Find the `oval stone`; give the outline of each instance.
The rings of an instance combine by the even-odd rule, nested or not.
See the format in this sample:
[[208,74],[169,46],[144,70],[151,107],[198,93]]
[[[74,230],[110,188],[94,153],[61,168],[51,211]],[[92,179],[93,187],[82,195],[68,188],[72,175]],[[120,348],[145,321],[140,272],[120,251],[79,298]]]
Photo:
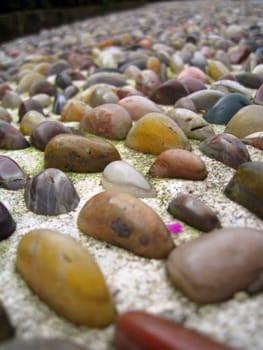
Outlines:
[[107,165],[104,170],[102,176],[101,183],[105,190],[112,190],[129,193],[137,197],[152,197],[156,196],[156,192],[152,186],[145,178],[145,177],[132,166],[124,161],[120,161],[116,160]]
[[115,315],[115,311],[113,303],[102,273],[99,267],[88,251],[77,241],[69,236],[60,233],[56,231],[45,229],[36,229],[23,236],[18,245],[16,261],[16,268],[31,289],[59,315],[76,324],[91,327],[101,328],[107,326],[114,321]]
[[126,109],[116,104],[109,103],[98,106],[94,108],[81,119],[80,123],[80,127],[84,130],[95,134],[101,136],[115,140],[124,140],[132,126],[132,120],[130,115]]
[[130,194],[121,192],[105,191],[94,196],[85,203],[79,214],[77,222],[79,228],[82,232],[95,238],[123,248],[132,252],[137,255],[148,258],[162,259],[166,257],[173,247],[173,241],[164,223],[157,213],[150,207],[142,201]]
[[207,156],[213,159],[215,159],[235,169],[239,167],[243,163],[251,161],[247,148],[242,141],[235,136],[227,133],[222,133],[210,137],[200,143],[199,147],[202,152]]
[[191,146],[187,138],[184,133],[178,125],[172,119],[165,115],[160,113],[148,113],[136,122],[130,130],[126,138],[125,144],[130,148],[141,152],[154,154],[158,155],[163,151],[167,149],[174,148],[179,148],[189,150],[191,150]]
[[155,103],[163,105],[171,105],[175,104],[177,100],[188,95],[188,91],[187,91],[182,83],[177,79],[171,79],[166,81],[157,87],[152,93],[150,97]]
[[45,168],[57,168],[63,171],[80,173],[97,172],[102,171],[105,167],[108,164],[112,161],[121,159],[119,152],[114,145],[107,141],[95,136],[88,136],[88,137],[70,134],[60,134],[51,139],[47,145],[44,152],[44,162]]
[[251,105],[243,108],[238,111],[232,118],[226,126],[225,133],[229,133],[234,135],[239,138],[243,138],[248,135],[253,133],[258,132],[263,130],[263,106],[255,105]]
[[184,326],[172,320],[167,319],[157,315],[151,314],[142,310],[135,310],[126,312],[120,315],[117,320],[115,329],[114,342],[116,350],[166,350],[234,350],[234,349],[211,339],[202,333]]
[[220,228],[221,226],[220,222],[215,213],[204,203],[196,197],[186,194],[179,193],[175,198],[173,198],[170,202],[168,206],[168,212],[176,218],[202,231],[208,232],[216,228]]
[[15,150],[22,149],[26,148],[30,146],[23,134],[15,127],[6,121],[0,120],[0,149]]
[[203,115],[204,119],[210,123],[217,124],[227,124],[235,114],[236,113],[242,108],[246,106],[251,105],[252,103],[249,99],[242,95],[238,93],[232,93],[224,96],[210,109]]
[[216,303],[232,298],[234,294],[240,291],[245,291],[253,293],[263,290],[263,231],[250,228],[224,228],[215,231],[183,244],[172,251],[168,258],[167,263],[168,271],[171,279],[177,289],[181,291],[190,299],[195,302],[201,304]]
[[36,111],[32,110],[30,111],[28,111],[23,117],[20,123],[20,131],[25,135],[31,135],[32,132],[35,127],[39,124],[45,121],[46,121],[46,117],[42,114]]
[[128,111],[133,120],[137,120],[139,119],[146,114],[153,112],[161,112],[161,110],[159,106],[152,101],[146,97],[142,96],[127,96],[119,101],[118,104],[124,108]]
[[249,162],[241,165],[237,170],[234,175],[225,188],[224,193],[227,197],[245,207],[252,212],[262,219],[263,219],[263,205],[262,207],[263,199],[263,162]]
[[64,106],[61,112],[61,120],[66,122],[69,121],[78,121],[78,122],[89,113],[92,109],[89,105],[81,101],[75,100],[69,100]]
[[175,108],[170,110],[168,114],[179,126],[183,131],[188,138],[191,139],[203,140],[210,136],[214,135],[213,126],[206,122],[201,116],[194,112],[188,109],[182,108]]
[[169,149],[164,151],[160,154],[158,156],[150,168],[149,173],[153,176],[164,178],[181,178],[191,180],[204,180],[207,175],[207,170],[205,164],[200,157],[194,154],[189,151],[181,149]]

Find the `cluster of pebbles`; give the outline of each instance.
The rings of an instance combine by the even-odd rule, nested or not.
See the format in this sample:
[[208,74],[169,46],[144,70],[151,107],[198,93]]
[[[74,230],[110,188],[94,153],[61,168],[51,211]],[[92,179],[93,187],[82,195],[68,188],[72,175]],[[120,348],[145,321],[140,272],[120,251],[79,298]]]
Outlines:
[[0,343],[0,349],[133,349],[152,349],[157,342],[161,348],[192,349],[262,349],[261,329],[262,325],[263,249],[263,5],[256,2],[175,1],[158,3],[133,10],[90,19],[5,43],[0,46]]

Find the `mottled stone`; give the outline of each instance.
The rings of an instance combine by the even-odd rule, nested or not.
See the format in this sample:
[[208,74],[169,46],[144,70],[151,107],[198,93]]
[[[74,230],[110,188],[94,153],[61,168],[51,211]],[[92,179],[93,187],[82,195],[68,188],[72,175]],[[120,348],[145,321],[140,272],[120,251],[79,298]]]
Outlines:
[[168,212],[174,217],[178,219],[199,230],[207,232],[211,231],[216,228],[220,228],[221,226],[220,222],[217,216],[213,210],[200,200],[198,198],[188,194],[184,194],[180,193],[169,202],[168,208]]
[[78,325],[84,325],[89,327],[102,328],[113,322],[115,317],[115,309],[103,275],[99,267],[88,251],[77,241],[68,235],[62,234],[56,231],[45,229],[37,229],[27,233],[20,241],[17,249],[16,268],[31,289],[59,315]]
[[[94,196],[85,203],[79,214],[77,222],[79,228],[82,232],[95,238],[123,248],[133,252],[134,254],[148,258],[153,258],[160,259],[166,257],[173,247],[173,241],[164,223],[157,213],[150,207],[143,202],[132,195],[127,193],[107,191],[98,194]],[[105,207],[105,211],[100,209]]]
[[262,115],[263,111],[263,106],[254,105],[250,105],[242,108],[235,114],[227,124],[224,132],[232,134],[239,138],[243,138],[248,135],[263,130],[263,119]]
[[97,86],[99,87],[95,88],[91,94],[89,101],[89,105],[92,107],[96,107],[107,103],[116,103],[120,100],[119,99],[117,95],[110,87],[104,86]]
[[73,185],[65,173],[58,169],[49,168],[40,172],[27,181],[24,194],[25,202],[28,209],[37,214],[44,215],[57,215],[69,212],[75,209],[79,202],[79,197]]
[[96,107],[92,109],[84,116],[82,118],[80,122],[80,128],[84,130],[95,134],[103,137],[117,140],[121,140],[125,139],[128,133],[132,126],[132,120],[130,115],[125,108],[116,104],[108,103]]
[[246,147],[238,138],[233,135],[224,133],[212,136],[201,142],[199,146],[201,151],[210,158],[215,159],[235,169],[239,167],[243,163],[251,161],[250,156]]
[[50,140],[45,149],[44,154],[44,160],[45,168],[53,167],[68,172],[76,172],[83,173],[103,171],[106,165],[112,161],[121,159],[119,153],[113,144],[98,137],[92,136],[87,137],[76,135],[67,134],[65,135],[61,134],[56,136]]
[[252,212],[258,216],[263,220],[263,209],[262,205],[263,199],[263,162],[258,162],[254,161],[242,164],[237,170],[232,178],[227,185],[224,191],[224,194],[233,201],[238,203],[245,207]]
[[156,192],[152,186],[145,178],[145,177],[132,166],[126,162],[117,160],[112,162],[106,166],[103,172],[102,176],[101,183],[105,190],[112,190],[129,193],[137,197],[152,197],[156,196]]
[[227,124],[231,119],[240,109],[244,107],[252,104],[252,103],[249,99],[242,95],[238,93],[232,93],[226,95],[219,99],[217,103],[203,115],[204,119],[210,123],[217,124]]
[[188,138],[191,139],[203,140],[210,136],[214,135],[214,131],[212,125],[208,124],[203,118],[196,113],[190,110],[183,108],[174,108],[167,113],[178,125],[183,131]]
[[134,149],[138,151],[146,153],[159,154],[163,151],[170,148],[180,148],[188,150],[191,150],[191,146],[187,138],[183,132],[177,124],[170,118],[163,114],[159,113],[148,113],[138,120],[133,126],[127,135],[125,144],[130,148]]
[[178,247],[169,255],[167,264],[169,275],[176,288],[182,291],[188,298],[197,303],[203,304],[216,303],[232,298],[236,292],[245,291],[252,293],[260,292],[263,287],[262,277],[263,271],[263,232],[259,230],[248,228],[239,228],[226,228],[220,229],[183,244]]

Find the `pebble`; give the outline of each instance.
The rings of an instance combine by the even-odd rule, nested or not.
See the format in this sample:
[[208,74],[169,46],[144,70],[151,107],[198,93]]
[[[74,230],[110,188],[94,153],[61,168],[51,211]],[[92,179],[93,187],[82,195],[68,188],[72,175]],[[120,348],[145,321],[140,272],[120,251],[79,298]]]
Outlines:
[[213,340],[204,334],[193,329],[188,328],[174,321],[148,312],[143,310],[134,310],[130,311],[126,311],[119,316],[116,322],[116,327],[114,337],[115,350],[137,349],[144,350],[160,348],[158,349],[183,350],[191,349],[200,350],[234,350],[233,348]]
[[200,157],[194,154],[187,150],[181,149],[169,149],[160,153],[156,159],[151,166],[149,172],[151,176],[163,178],[179,178],[191,180],[204,180],[207,175],[207,170],[205,164]]
[[263,162],[254,161],[245,163],[239,166],[237,170],[225,188],[224,193],[227,197],[245,207],[252,212],[262,219],[263,219],[263,210],[262,206],[263,196]]
[[18,110],[19,121],[20,123],[22,119],[25,114],[30,111],[36,111],[44,115],[43,109],[42,106],[39,101],[34,100],[33,98],[29,98],[21,103]]
[[55,136],[61,134],[70,134],[72,133],[71,129],[63,125],[61,122],[47,120],[37,124],[33,129],[30,135],[30,141],[33,146],[38,149],[42,151],[44,151],[45,148],[49,141]]
[[0,120],[7,121],[5,122],[11,123],[12,121],[12,117],[9,112],[5,109],[1,107],[0,108]]
[[110,103],[115,104],[113,103],[118,103],[119,99],[119,98],[115,92],[108,86],[99,86],[93,90],[90,96],[89,103],[90,106],[92,107],[96,107],[103,104]]
[[250,134],[261,131],[263,131],[263,120],[262,116],[263,110],[263,106],[255,105],[251,105],[242,108],[235,114],[227,124],[224,132],[232,134],[239,138],[243,138]]
[[179,193],[176,197],[172,198],[168,205],[168,212],[174,217],[201,231],[208,232],[221,227],[220,221],[214,211],[199,199],[197,197],[187,194]]
[[47,145],[44,152],[44,164],[45,168],[57,168],[63,171],[68,172],[86,173],[103,171],[106,165],[115,160],[120,160],[121,158],[119,153],[115,146],[109,142],[98,137],[92,136],[88,137],[70,134],[61,134],[52,138]]
[[132,119],[130,115],[126,109],[121,106],[117,104],[107,103],[96,107],[92,109],[84,116],[82,118],[80,122],[80,128],[91,133],[107,138],[115,140],[124,140],[132,126]]
[[172,105],[176,103],[179,99],[188,95],[188,92],[182,83],[177,79],[171,79],[166,81],[157,87],[152,93],[150,97],[155,103],[163,105]]
[[184,108],[174,108],[167,113],[171,118],[173,120],[178,124],[185,134],[189,139],[196,139],[201,141],[215,134],[212,126],[202,117],[196,113],[188,109]]
[[46,108],[50,106],[51,102],[51,97],[47,94],[43,93],[39,93],[39,94],[34,95],[32,98],[38,102],[39,102],[42,107],[42,108]]
[[81,101],[77,100],[68,100],[62,109],[61,114],[61,121],[68,122],[73,121],[80,122],[82,118],[84,118],[92,109],[89,105]]
[[43,114],[33,110],[29,111],[23,116],[23,117],[19,125],[20,130],[22,134],[27,135],[31,135],[32,132],[35,127],[42,122],[46,121],[46,117]]
[[7,91],[4,95],[2,100],[2,104],[1,104],[3,108],[7,108],[14,109],[18,108],[22,102],[22,100],[21,98],[16,92],[12,91]]
[[44,229],[35,229],[25,234],[20,241],[17,249],[16,262],[16,269],[32,290],[60,316],[78,325],[82,325],[95,328],[104,328],[114,321],[116,311],[103,275],[99,267],[87,249],[86,249],[77,241],[71,237],[54,230]]
[[204,118],[207,122],[215,124],[227,124],[231,119],[240,109],[244,107],[252,104],[252,102],[247,98],[243,95],[239,93],[229,93],[224,96],[218,100],[216,104],[204,114]]
[[121,160],[113,161],[106,166],[102,174],[101,183],[105,190],[117,191],[129,193],[137,197],[156,197],[156,192],[152,186],[145,178],[145,177],[132,166],[126,162]]
[[24,187],[26,183],[26,175],[25,173],[19,165],[13,159],[9,157],[4,155],[0,155],[0,187],[2,187],[9,190],[16,190]]
[[220,133],[222,134],[217,134],[208,138],[200,143],[199,147],[202,152],[207,156],[213,159],[215,159],[235,169],[236,169],[242,164],[251,160],[247,148],[241,140],[237,137],[231,134],[225,133]]
[[263,105],[263,83],[258,89],[256,92],[255,97],[255,103],[258,104]]
[[57,92],[54,99],[53,103],[53,107],[52,109],[53,113],[57,115],[61,115],[63,108],[65,105],[67,101],[67,100],[64,94],[60,92]]
[[[84,233],[95,238],[123,248],[132,252],[137,255],[147,258],[161,259],[166,257],[173,248],[173,241],[164,223],[159,215],[149,206],[134,196],[128,193],[110,191],[106,191],[97,194],[89,199],[82,208],[78,215],[77,224],[80,230]],[[102,211],[101,208],[108,208]]]
[[46,94],[49,96],[55,96],[57,92],[57,88],[47,80],[43,77],[38,79],[33,82],[29,89],[29,94],[31,97],[36,95],[39,94]]
[[252,293],[260,292],[263,288],[262,277],[263,259],[262,255],[263,243],[263,232],[252,228],[243,228],[234,227],[219,229],[177,247],[169,256],[167,262],[168,273],[175,287],[181,291],[191,300],[199,304],[204,304],[217,303],[232,298],[236,292],[245,291]]
[[[0,241],[8,238],[13,234],[16,229],[16,223],[13,218],[11,214],[4,204],[0,201]],[[3,315],[3,327],[7,326],[6,322],[7,322],[6,318],[3,312],[2,311],[2,315],[1,314],[1,305],[0,303],[0,340],[1,342],[2,334],[2,328],[1,330],[2,324],[2,317]]]
[[180,148],[188,150],[191,150],[191,146],[189,141],[182,130],[180,128],[172,119],[165,115],[161,113],[148,113],[138,120],[133,126],[130,130],[126,138],[125,144],[130,148],[136,150],[140,152],[149,153],[157,155],[167,149],[172,148]]
[[[12,325],[9,319],[8,313],[6,311],[1,301],[0,303],[0,348],[2,347],[1,345],[2,343],[7,341],[14,337],[15,333],[15,329]],[[3,204],[1,204],[0,209],[2,205]]]
[[160,107],[148,98],[143,96],[128,96],[123,98],[117,103],[121,106],[127,110],[133,120],[137,120],[144,116],[145,114],[152,113],[154,112],[159,113],[162,111]]
[[16,90],[18,94],[22,94],[28,92],[29,92],[30,88],[34,81],[38,80],[43,78],[42,74],[32,71],[34,72],[30,72],[23,76],[21,80],[19,82]]
[[14,126],[7,122],[3,120],[0,120],[0,149],[15,150],[22,149],[26,148],[30,146],[28,142],[22,133]]

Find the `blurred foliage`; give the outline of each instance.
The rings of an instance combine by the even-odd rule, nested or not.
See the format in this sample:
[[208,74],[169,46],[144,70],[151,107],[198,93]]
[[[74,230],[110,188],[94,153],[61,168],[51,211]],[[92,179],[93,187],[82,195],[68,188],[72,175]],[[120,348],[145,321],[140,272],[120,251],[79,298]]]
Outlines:
[[[5,13],[19,11],[24,11],[42,9],[65,8],[77,7],[84,6],[91,6],[98,5],[106,7],[104,8],[110,7],[113,5],[117,5],[120,3],[125,4],[130,2],[126,0],[95,0],[97,1],[91,0],[13,0],[5,2],[4,7],[0,12]],[[146,1],[142,1],[142,3],[144,2]],[[4,5],[0,5],[2,7]]]

